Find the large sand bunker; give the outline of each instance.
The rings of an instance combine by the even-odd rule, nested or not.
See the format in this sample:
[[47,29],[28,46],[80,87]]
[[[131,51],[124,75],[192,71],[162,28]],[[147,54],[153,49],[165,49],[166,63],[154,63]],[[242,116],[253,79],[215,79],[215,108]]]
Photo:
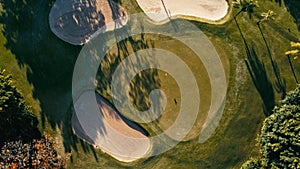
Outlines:
[[[96,100],[93,100],[95,93],[94,91],[87,91],[80,96],[74,105],[76,110],[72,117],[72,126],[74,131],[77,136],[91,144],[97,147],[101,148],[101,150],[107,153],[115,158],[120,161],[126,162],[130,162],[145,156],[151,148],[150,143],[150,139],[146,135],[145,130],[136,124],[119,115],[116,111],[104,98],[97,94],[96,95]],[[97,110],[93,108],[93,104],[97,104]]]
[[184,16],[189,16],[201,18],[206,20],[215,21],[219,20],[225,17],[228,11],[229,6],[226,0],[188,0],[190,1],[182,0],[137,0],[137,2],[141,8],[146,14],[148,16],[153,20],[157,22],[160,22],[165,20],[169,18],[168,17],[181,15]]
[[54,34],[63,40],[72,44],[76,45],[80,45],[85,43],[90,40],[93,34],[97,33],[96,34],[122,27],[123,25],[127,23],[127,14],[125,10],[118,4],[110,0],[56,0],[56,1],[51,10],[49,16],[49,21],[50,27]]

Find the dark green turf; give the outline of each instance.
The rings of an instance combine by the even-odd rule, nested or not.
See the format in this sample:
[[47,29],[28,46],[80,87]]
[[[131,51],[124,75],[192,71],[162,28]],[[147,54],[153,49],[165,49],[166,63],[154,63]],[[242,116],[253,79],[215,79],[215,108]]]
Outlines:
[[[4,10],[0,18],[2,28],[0,52],[0,66],[6,68],[8,73],[12,73],[16,84],[24,94],[28,103],[31,104],[40,121],[40,129],[58,138],[61,147],[68,151],[72,150],[72,156],[67,165],[71,168],[180,168],[238,168],[247,158],[257,156],[255,139],[260,128],[264,116],[260,97],[252,82],[244,62],[246,55],[243,43],[235,23],[232,19],[222,25],[211,25],[193,21],[211,40],[219,52],[227,56],[230,64],[229,85],[225,111],[214,136],[203,144],[199,144],[197,139],[181,143],[174,148],[160,155],[129,164],[121,163],[95,149],[74,137],[70,128],[71,82],[73,67],[81,47],[69,45],[56,37],[50,30],[48,23],[48,17],[49,11],[54,1],[37,0],[27,1],[15,1],[6,0],[0,1]],[[277,13],[276,20],[262,23],[262,27],[274,58],[278,64],[282,76],[286,81],[287,91],[295,87],[295,83],[286,57],[283,53],[289,49],[289,41],[299,39],[300,35],[296,22],[299,22],[299,14],[294,6],[289,5],[291,14],[287,10],[283,3],[280,7],[276,2],[260,1],[255,17],[261,12],[271,9]],[[244,13],[237,18],[248,43],[254,46],[259,56],[266,66],[268,77],[273,84],[275,79],[263,40],[256,25],[257,17],[251,20]],[[122,3],[130,13],[141,11],[134,0],[129,0]],[[300,59],[293,61],[298,77],[300,74]],[[276,91],[276,101],[280,100],[280,96]],[[234,9],[233,13],[238,12]]]

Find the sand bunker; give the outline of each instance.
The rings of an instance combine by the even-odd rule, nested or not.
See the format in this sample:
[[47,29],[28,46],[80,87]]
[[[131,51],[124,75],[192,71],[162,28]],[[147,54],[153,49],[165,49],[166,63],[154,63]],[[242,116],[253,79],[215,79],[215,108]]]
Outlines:
[[[73,115],[72,120],[72,125],[74,133],[79,137],[89,143],[94,145],[115,158],[120,161],[126,162],[130,162],[145,156],[148,152],[150,148],[150,139],[146,135],[145,130],[136,124],[120,116],[112,106],[103,98],[100,95],[96,94],[96,99],[95,101],[91,95],[95,95],[94,91],[87,91],[80,96],[74,105],[76,110]],[[98,104],[97,108],[98,110],[93,109],[93,103]]]
[[219,20],[226,16],[229,7],[227,2],[225,1],[227,0],[188,0],[190,1],[182,0],[137,0],[137,2],[141,8],[146,14],[148,16],[153,20],[157,22],[160,22],[165,20],[169,17],[180,15],[187,16],[189,16],[201,18],[206,20],[215,21]]
[[56,0],[56,1],[51,10],[49,16],[49,21],[50,27],[53,33],[60,38],[65,41],[75,45],[80,45],[85,43],[90,40],[93,34],[98,34],[107,31],[113,30],[121,27],[126,24],[128,19],[126,11],[118,4],[110,0]]

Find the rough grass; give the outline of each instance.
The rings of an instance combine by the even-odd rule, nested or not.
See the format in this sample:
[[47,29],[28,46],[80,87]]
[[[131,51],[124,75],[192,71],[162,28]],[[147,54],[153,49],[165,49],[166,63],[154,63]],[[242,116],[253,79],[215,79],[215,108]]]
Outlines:
[[[36,116],[40,116],[41,109],[39,105],[39,100],[34,98],[33,99],[33,94],[34,86],[27,81],[27,66],[25,65],[22,67],[19,66],[17,60],[10,50],[6,49],[5,46],[6,40],[1,31],[0,36],[0,67],[1,69],[5,69],[5,73],[7,74],[11,74],[13,75],[12,79],[14,84],[18,89],[22,95],[25,99],[27,105],[29,105],[31,110]],[[4,26],[0,24],[0,30],[2,31]],[[39,127],[41,130],[41,125]]]
[[[57,124],[65,126],[61,128],[41,126],[41,130],[51,133],[56,134],[61,147],[72,151],[72,155],[68,163],[68,168],[176,168],[237,168],[250,157],[258,156],[255,139],[261,127],[261,123],[264,118],[262,107],[262,102],[251,80],[244,62],[246,56],[242,41],[234,22],[231,18],[227,23],[220,25],[211,25],[193,21],[210,39],[223,59],[227,56],[229,64],[228,92],[225,110],[219,126],[213,136],[205,143],[199,144],[197,138],[179,144],[174,148],[160,155],[128,164],[118,162],[109,156],[78,140],[74,139],[68,122],[70,110],[64,110],[71,104],[68,99],[64,99],[65,93],[70,93],[70,89],[64,79],[70,79],[70,73],[65,73],[66,69],[56,66],[49,70],[35,65],[40,62],[29,62],[30,58],[24,61],[20,53],[29,51],[31,47],[13,48],[6,44],[12,37],[0,35],[0,66],[4,67],[8,73],[13,74],[15,83],[24,95],[27,101],[32,107],[34,113],[39,114],[42,106],[44,112],[53,111],[51,115],[45,117],[49,124],[62,118]],[[276,3],[268,1],[260,1],[260,7],[257,13],[271,9],[277,13],[276,20],[263,23],[262,27],[275,59],[278,63],[282,75],[287,81],[287,91],[296,87],[287,59],[283,54],[289,47],[290,40],[299,39],[300,35],[292,16],[287,11],[284,5],[280,7]],[[73,51],[78,49],[61,42],[52,35],[46,33],[38,35],[40,39],[30,39],[24,42],[35,44],[36,49],[41,48],[45,50],[36,50],[34,54],[43,58],[43,63],[62,65],[58,62],[68,63],[66,58],[76,58],[78,53]],[[254,44],[266,67],[270,79],[274,82],[274,77],[264,44],[255,23],[257,16],[252,22],[244,14],[237,18],[248,42]],[[178,89],[172,77],[160,78],[160,86],[173,97],[168,97],[170,104],[167,108],[169,114],[174,118],[178,109],[173,103],[173,98],[179,96]],[[53,80],[56,83],[46,84],[37,83],[39,69],[50,72],[47,77],[49,81]],[[134,0],[123,1],[124,6],[132,13],[140,11]],[[158,41],[155,44],[176,51],[173,45],[177,46],[177,43],[170,40]],[[167,127],[173,121],[162,118],[161,123],[157,122],[162,128]],[[300,58],[294,62],[297,75],[300,75]],[[33,32],[27,31],[20,31],[18,36],[25,36]],[[41,22],[38,26],[47,29],[47,22]],[[13,23],[5,22],[6,26],[20,26]],[[47,16],[47,10],[41,10],[40,12]],[[191,63],[198,62],[191,59],[186,59]],[[158,76],[164,76],[164,72],[158,72]],[[51,42],[49,46],[45,45],[44,41]],[[32,61],[36,58],[32,54]],[[167,89],[171,85],[173,90]],[[277,94],[277,101],[281,96]],[[33,68],[31,73],[28,68]],[[234,8],[233,13],[238,12]],[[189,56],[184,54],[182,58]],[[54,61],[51,57],[58,59]],[[71,65],[74,61],[70,59]],[[224,59],[222,63],[228,62]],[[34,98],[32,93],[36,93]],[[35,76],[36,80],[32,80]]]

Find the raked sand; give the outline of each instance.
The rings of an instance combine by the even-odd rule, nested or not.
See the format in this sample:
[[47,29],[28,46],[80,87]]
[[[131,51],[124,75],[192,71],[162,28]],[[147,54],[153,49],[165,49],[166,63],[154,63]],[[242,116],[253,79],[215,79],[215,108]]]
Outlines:
[[[96,95],[96,100],[91,96],[95,95],[94,91],[87,91],[80,96],[74,105],[76,111],[74,113],[72,117],[72,127],[75,134],[80,138],[84,140],[105,152],[120,161],[126,162],[130,162],[138,159],[145,156],[149,151],[151,147],[150,139],[145,135],[145,131],[141,127],[134,123],[120,116],[116,111],[104,98],[97,94]],[[98,106],[94,106],[91,104],[97,104]]]
[[56,0],[56,1],[51,9],[49,16],[49,21],[50,27],[53,33],[60,38],[65,41],[72,44],[77,45],[81,45],[89,41],[93,35],[107,31],[113,30],[121,27],[126,24],[128,19],[127,14],[124,8],[123,8],[112,0]]
[[[56,0],[49,14],[49,22],[52,32],[61,39],[69,43],[76,45],[81,45],[89,41],[92,37],[104,32],[120,28],[127,23],[128,19],[127,13],[123,7],[111,0]],[[143,11],[154,21],[159,22],[166,20],[169,17],[181,15],[186,16],[190,16],[204,19],[205,20],[216,21],[221,19],[226,16],[229,7],[226,0],[137,0],[137,2]]]
[[226,0],[137,0],[137,2],[141,8],[146,14],[149,17],[156,22],[160,22],[165,20],[169,17],[181,15],[186,16],[190,16],[212,21],[216,21],[221,19],[225,17],[228,11],[229,6]]

